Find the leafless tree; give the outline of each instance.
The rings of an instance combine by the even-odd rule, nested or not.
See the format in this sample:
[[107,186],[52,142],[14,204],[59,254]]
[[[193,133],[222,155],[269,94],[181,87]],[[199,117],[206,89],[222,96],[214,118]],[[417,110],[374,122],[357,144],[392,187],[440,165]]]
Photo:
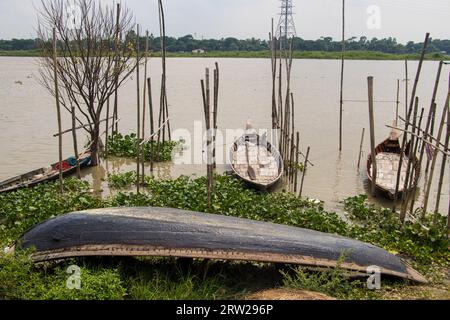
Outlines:
[[[90,140],[89,148],[92,153],[92,164],[97,165],[99,161],[99,152],[102,147],[100,124],[102,111],[109,97],[114,94],[116,90],[133,72],[136,66],[136,62],[134,58],[135,49],[134,26],[132,14],[126,7],[116,11],[114,7],[101,4],[99,0],[41,0],[41,7],[38,11],[39,26],[38,31],[41,52],[40,63],[41,83],[51,94],[55,95],[52,50],[51,44],[52,34],[52,29],[56,27],[58,57],[57,64],[57,77],[59,81],[60,101],[62,106],[71,114],[73,105],[77,106],[77,122],[81,124],[88,133]],[[124,37],[124,41],[117,41],[119,35]]]

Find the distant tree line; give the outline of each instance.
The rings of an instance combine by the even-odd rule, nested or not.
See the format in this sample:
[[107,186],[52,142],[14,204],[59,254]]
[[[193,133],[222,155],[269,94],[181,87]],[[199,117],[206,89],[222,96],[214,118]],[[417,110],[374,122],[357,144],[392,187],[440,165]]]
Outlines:
[[[179,38],[169,37],[166,38],[166,48],[168,52],[190,52],[197,49],[202,49],[206,51],[259,51],[268,50],[268,41],[254,38],[243,40],[237,39],[232,37],[219,39],[196,39],[191,35],[187,35]],[[422,47],[422,43],[417,43],[410,41],[405,44],[398,43],[396,39],[391,37],[383,39],[361,37],[359,38],[353,37],[347,40],[346,46],[347,50],[358,51],[373,51],[396,54],[407,54],[419,52]],[[317,40],[305,40],[301,38],[294,38],[293,45],[294,50],[301,51],[315,51],[336,52],[341,50],[341,42],[335,40],[331,37],[323,37]],[[33,50],[38,49],[39,39],[14,39],[10,40],[0,40],[0,51]],[[432,39],[429,46],[429,52],[443,52],[450,53],[450,40],[446,40]],[[160,37],[150,36],[150,44],[153,51],[160,51]],[[135,34],[128,34],[125,39],[135,39]],[[142,50],[144,47],[145,39],[144,36],[141,40]]]

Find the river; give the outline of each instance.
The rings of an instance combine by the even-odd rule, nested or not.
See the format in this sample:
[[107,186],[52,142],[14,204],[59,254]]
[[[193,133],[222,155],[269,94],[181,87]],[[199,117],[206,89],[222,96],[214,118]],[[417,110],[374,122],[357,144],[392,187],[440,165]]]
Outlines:
[[[401,79],[400,114],[404,116],[404,63],[400,61],[346,61],[345,100],[358,100],[346,102],[344,106],[344,144],[342,153],[338,153],[339,99],[339,82],[340,62],[335,60],[294,60],[292,75],[292,89],[295,98],[296,112],[296,128],[301,134],[301,146],[304,151],[311,145],[311,162],[315,165],[309,168],[305,180],[304,195],[325,201],[327,209],[342,211],[341,201],[348,197],[367,192],[367,180],[365,172],[365,161],[369,152],[368,110],[367,99],[367,76],[373,76],[376,101],[396,101],[397,79]],[[195,123],[204,119],[200,81],[204,76],[205,66],[213,69],[215,60],[219,63],[221,73],[219,111],[219,129],[241,129],[250,117],[255,128],[269,128],[271,124],[271,74],[270,59],[238,59],[174,58],[167,61],[168,73],[168,96],[172,129],[184,129],[193,134],[195,130]],[[57,126],[54,100],[39,83],[39,67],[37,58],[18,58],[0,57],[0,151],[0,181],[55,162],[58,156],[57,139],[52,136],[57,130]],[[121,133],[130,133],[136,131],[136,81],[131,77],[120,90],[119,112]],[[111,159],[97,168],[92,168],[83,172],[84,177],[93,183],[95,189],[98,193],[107,190],[105,179],[108,172],[116,172],[136,169],[133,160]],[[381,102],[375,104],[376,134],[378,143],[386,139],[391,131],[385,125],[392,124],[395,116],[396,102]],[[438,62],[425,62],[417,94],[420,98],[420,106],[428,111]],[[157,166],[156,175],[160,178],[169,178],[181,175],[205,175],[205,167],[200,164],[162,164]],[[159,59],[151,59],[149,63],[149,75],[153,80],[154,104],[158,104],[161,68]],[[448,67],[444,67],[438,98],[439,118],[442,111],[448,85]],[[447,213],[449,200],[449,170],[447,169],[440,211]],[[363,127],[367,128],[361,170],[357,170],[358,151]],[[64,135],[64,156],[70,156],[73,152],[71,134]],[[435,179],[430,208],[434,208],[438,172]],[[409,62],[410,78],[414,78],[417,62]],[[70,128],[70,116],[64,112],[64,128]],[[420,200],[422,196],[426,176],[422,174]],[[383,205],[390,205],[381,199],[371,199]],[[80,131],[80,144],[87,142]],[[228,146],[223,146],[225,154]],[[192,148],[184,152],[192,152]]]

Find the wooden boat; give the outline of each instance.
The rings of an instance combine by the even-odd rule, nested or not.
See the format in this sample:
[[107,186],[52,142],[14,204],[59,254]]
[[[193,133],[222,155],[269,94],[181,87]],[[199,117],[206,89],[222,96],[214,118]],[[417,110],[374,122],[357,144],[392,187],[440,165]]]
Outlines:
[[15,248],[35,249],[31,258],[38,262],[80,257],[100,256],[165,257],[211,259],[241,261],[253,261],[267,263],[281,263],[320,267],[340,267],[353,272],[367,274],[368,266],[377,266],[382,274],[426,283],[426,279],[410,267],[400,258],[376,246],[339,236],[309,230],[239,218],[186,211],[167,208],[105,208],[72,213],[49,220],[37,226],[23,236]]
[[[401,134],[394,129],[391,133],[389,138],[376,147],[377,174],[376,185],[377,191],[386,197],[392,200],[395,198],[395,194],[401,151],[400,138]],[[408,164],[412,160],[408,157],[410,149],[409,143],[405,151],[406,156],[403,159],[398,196],[399,198],[404,191],[404,186]],[[414,165],[413,172],[414,170],[412,188],[416,187],[418,184],[420,176],[420,167],[418,164],[418,158],[413,159]],[[367,161],[367,175],[370,182],[372,182],[372,157],[370,154]]]
[[[0,183],[0,193],[12,192],[22,188],[26,188],[35,186],[42,183],[57,180],[59,177],[59,162],[51,165],[50,167],[38,169],[22,175],[12,178]],[[76,159],[73,157],[67,159],[62,162],[63,171],[63,175],[67,176],[76,172]],[[91,154],[88,150],[79,156],[80,165],[82,168],[90,165],[91,159]]]
[[248,129],[244,135],[233,143],[230,154],[231,166],[233,174],[244,181],[249,185],[259,190],[267,190],[276,185],[282,179],[284,168],[283,160],[277,149],[268,142],[266,138],[259,135],[254,131]]

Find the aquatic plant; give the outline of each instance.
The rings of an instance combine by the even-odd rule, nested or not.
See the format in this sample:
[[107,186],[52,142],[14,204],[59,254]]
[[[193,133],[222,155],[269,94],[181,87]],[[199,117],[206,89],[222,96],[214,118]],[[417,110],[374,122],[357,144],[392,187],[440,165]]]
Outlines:
[[[108,152],[107,156],[111,156],[131,158],[136,158],[137,154],[138,140],[136,134],[124,135],[118,133],[108,137]],[[179,141],[167,141],[163,142],[153,141],[144,144],[144,157],[145,161],[149,161],[153,158],[153,162],[167,162],[173,160],[173,152],[183,144]]]

